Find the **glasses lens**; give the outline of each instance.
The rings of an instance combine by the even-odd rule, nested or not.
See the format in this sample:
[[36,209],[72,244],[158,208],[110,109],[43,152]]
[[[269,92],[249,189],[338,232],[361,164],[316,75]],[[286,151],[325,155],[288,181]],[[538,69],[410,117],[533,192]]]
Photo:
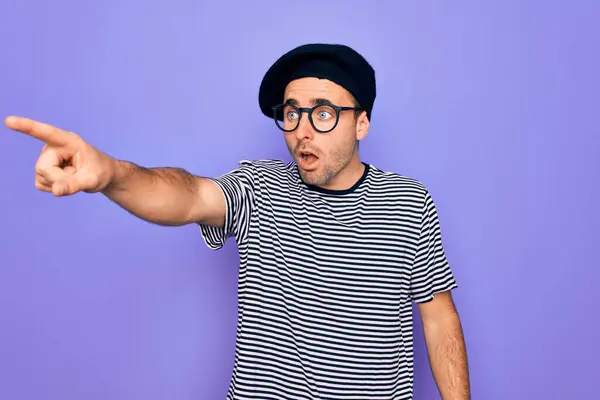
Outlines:
[[326,105],[322,105],[315,108],[312,113],[312,118],[313,124],[315,129],[319,131],[325,132],[329,131],[333,129],[336,123],[337,119],[337,114],[335,109],[330,106]]
[[287,104],[279,106],[275,108],[275,121],[278,127],[282,130],[286,131],[290,131],[294,130],[298,126],[300,117],[300,112],[295,106]]

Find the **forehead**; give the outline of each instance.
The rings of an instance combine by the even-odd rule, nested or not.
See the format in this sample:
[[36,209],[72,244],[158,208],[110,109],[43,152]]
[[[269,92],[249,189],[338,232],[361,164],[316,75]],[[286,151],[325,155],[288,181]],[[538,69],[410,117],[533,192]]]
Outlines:
[[287,86],[284,93],[284,102],[290,99],[295,99],[298,103],[305,104],[310,103],[315,99],[322,98],[330,100],[331,102],[340,104],[350,101],[351,97],[350,93],[343,87],[329,80],[310,77],[305,78],[301,78],[290,82]]

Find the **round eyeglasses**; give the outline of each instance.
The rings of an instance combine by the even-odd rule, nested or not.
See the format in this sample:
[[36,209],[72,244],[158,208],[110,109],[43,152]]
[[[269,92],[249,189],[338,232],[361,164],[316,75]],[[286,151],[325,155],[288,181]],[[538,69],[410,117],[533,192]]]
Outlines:
[[362,109],[355,107],[342,107],[329,104],[319,104],[309,108],[298,107],[292,104],[287,103],[279,105],[273,107],[273,117],[278,128],[285,132],[291,132],[298,128],[303,113],[307,113],[310,122],[312,126],[317,132],[324,133],[331,132],[338,124],[341,111],[349,111],[351,110],[358,111]]

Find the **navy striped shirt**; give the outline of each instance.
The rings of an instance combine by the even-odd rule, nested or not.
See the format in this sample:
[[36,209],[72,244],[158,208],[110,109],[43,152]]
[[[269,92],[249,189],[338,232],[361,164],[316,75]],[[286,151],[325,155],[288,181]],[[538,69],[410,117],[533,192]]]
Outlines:
[[210,249],[220,249],[228,238],[235,237],[240,253],[238,323],[234,368],[227,396],[228,400],[263,399],[394,400],[411,399],[413,395],[413,331],[412,302],[430,301],[435,293],[457,287],[443,248],[440,227],[434,203],[426,187],[417,180],[382,170],[365,163],[365,173],[349,190],[335,191],[307,185],[302,181],[295,163],[272,160],[241,161],[237,169],[213,179],[222,188],[227,206],[224,227],[199,226],[203,237]]

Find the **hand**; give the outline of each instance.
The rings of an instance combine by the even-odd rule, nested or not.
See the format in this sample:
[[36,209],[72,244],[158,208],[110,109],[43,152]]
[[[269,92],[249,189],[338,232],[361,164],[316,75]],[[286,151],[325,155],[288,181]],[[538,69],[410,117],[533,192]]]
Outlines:
[[60,129],[51,125],[20,117],[8,117],[5,121],[6,126],[11,129],[31,136],[45,143],[35,166],[35,187],[39,190],[52,193],[56,196],[62,196],[71,195],[82,191],[90,193],[102,191],[114,178],[116,161],[93,147],[80,138],[77,134]]

